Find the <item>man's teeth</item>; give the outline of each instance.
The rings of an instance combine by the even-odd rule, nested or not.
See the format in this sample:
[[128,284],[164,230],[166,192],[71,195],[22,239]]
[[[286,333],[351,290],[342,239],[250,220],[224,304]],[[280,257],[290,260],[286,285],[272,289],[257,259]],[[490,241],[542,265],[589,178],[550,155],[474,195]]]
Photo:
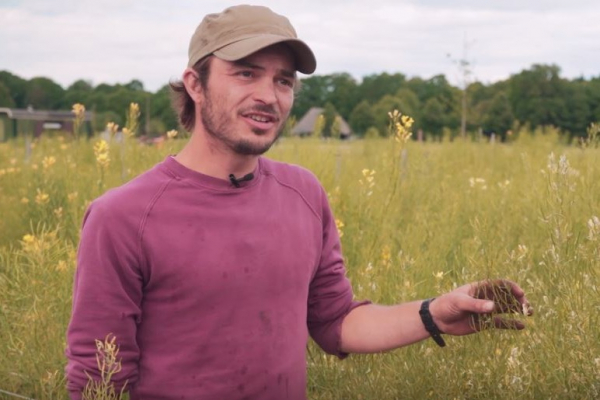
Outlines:
[[256,121],[261,122],[269,122],[271,120],[270,118],[256,115],[249,115],[249,119],[250,118]]

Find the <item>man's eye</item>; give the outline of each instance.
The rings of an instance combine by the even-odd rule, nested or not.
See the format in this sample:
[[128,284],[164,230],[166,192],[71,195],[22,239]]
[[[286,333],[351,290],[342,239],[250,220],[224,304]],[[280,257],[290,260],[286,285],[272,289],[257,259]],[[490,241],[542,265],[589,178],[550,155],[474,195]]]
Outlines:
[[280,79],[280,83],[285,86],[293,87],[294,84],[293,81],[292,81],[288,79]]
[[240,71],[238,74],[243,77],[245,77],[249,78],[253,76],[253,75],[252,71]]

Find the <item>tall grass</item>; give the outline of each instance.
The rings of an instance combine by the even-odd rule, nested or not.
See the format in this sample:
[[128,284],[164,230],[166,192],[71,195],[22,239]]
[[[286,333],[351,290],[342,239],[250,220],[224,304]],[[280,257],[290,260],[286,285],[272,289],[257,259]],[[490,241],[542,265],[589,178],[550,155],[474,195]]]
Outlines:
[[[357,298],[390,304],[432,296],[469,281],[501,276],[519,281],[536,310],[525,332],[488,331],[467,337],[447,338],[448,346],[441,350],[430,340],[385,354],[352,356],[342,362],[324,354],[311,343],[307,353],[309,373],[308,395],[312,399],[567,399],[600,398],[600,342],[597,330],[600,320],[600,149],[591,146],[571,147],[560,144],[556,132],[532,134],[523,132],[509,145],[457,141],[452,143],[408,143],[402,148],[385,139],[348,142],[283,139],[267,155],[272,158],[303,165],[315,172],[328,192],[342,238],[346,264]],[[129,138],[97,145],[99,139],[73,141],[58,137],[36,141],[30,155],[24,142],[0,143],[0,365],[0,389],[36,399],[66,399],[64,372],[65,332],[70,313],[71,291],[80,223],[88,203],[109,188],[120,185],[178,150],[185,141],[167,140],[160,147],[141,145]]]

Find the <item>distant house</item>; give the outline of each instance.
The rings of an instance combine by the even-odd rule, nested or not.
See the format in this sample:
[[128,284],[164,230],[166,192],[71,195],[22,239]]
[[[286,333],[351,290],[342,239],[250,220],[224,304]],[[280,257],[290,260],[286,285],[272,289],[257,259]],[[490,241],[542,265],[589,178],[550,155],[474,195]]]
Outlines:
[[[37,138],[45,131],[61,131],[72,132],[74,115],[71,111],[57,111],[25,109],[20,109],[0,108],[0,141],[5,141],[10,138],[25,134],[32,134]],[[86,111],[84,117],[84,124],[81,133],[87,135],[92,134],[92,128],[91,124],[93,117],[93,112]]]
[[[323,113],[324,109],[316,107],[311,107],[306,113],[297,123],[293,128],[291,132],[293,136],[301,136],[299,137],[309,136],[313,134],[316,122],[318,117]],[[338,114],[337,116],[340,120],[340,134],[342,139],[348,138],[352,133],[351,129],[348,123]]]

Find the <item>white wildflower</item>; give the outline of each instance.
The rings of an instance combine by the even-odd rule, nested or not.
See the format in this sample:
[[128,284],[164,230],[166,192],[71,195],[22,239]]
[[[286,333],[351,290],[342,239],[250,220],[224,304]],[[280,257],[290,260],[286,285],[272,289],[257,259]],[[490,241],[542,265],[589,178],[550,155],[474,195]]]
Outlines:
[[592,216],[592,218],[588,220],[587,224],[589,229],[588,238],[589,240],[593,241],[600,238],[600,219],[596,216]]

